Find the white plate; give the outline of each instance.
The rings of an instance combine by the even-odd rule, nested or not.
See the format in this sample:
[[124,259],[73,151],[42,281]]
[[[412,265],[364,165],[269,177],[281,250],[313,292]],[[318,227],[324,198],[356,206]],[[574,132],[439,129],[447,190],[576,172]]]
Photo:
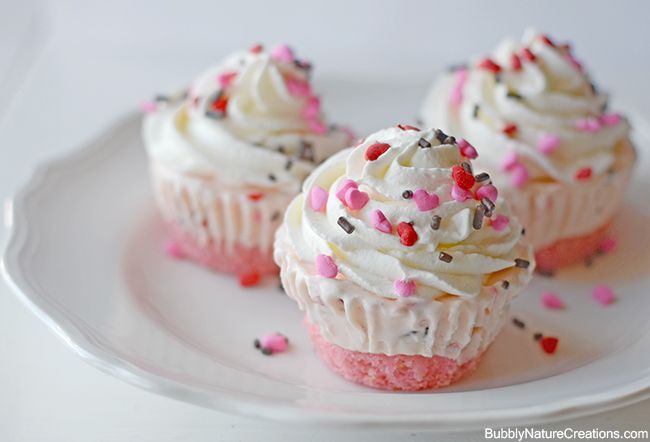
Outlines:
[[[528,325],[523,331],[509,323],[475,374],[444,391],[407,394],[381,392],[353,385],[330,373],[312,352],[295,305],[279,291],[277,279],[255,289],[241,289],[233,279],[167,257],[161,251],[164,234],[152,204],[143,152],[139,139],[139,117],[128,116],[80,152],[42,166],[13,202],[12,233],[4,258],[4,273],[18,294],[76,353],[102,370],[151,391],[220,410],[299,423],[349,425],[365,424],[436,429],[463,429],[539,422],[587,414],[628,404],[650,396],[650,211],[647,195],[648,183],[637,180],[629,193],[628,202],[614,225],[621,244],[617,252],[599,258],[590,269],[581,266],[561,273],[556,279],[537,278],[514,305],[514,314]],[[289,352],[267,358],[253,348],[255,338],[273,330],[289,335],[292,345]],[[590,288],[601,281],[613,285],[619,301],[606,308],[591,300]],[[549,287],[561,294],[568,305],[565,311],[550,312],[539,307],[539,294]],[[557,354],[545,355],[531,336],[538,330],[561,338]],[[641,155],[639,169],[650,169],[646,155]]]

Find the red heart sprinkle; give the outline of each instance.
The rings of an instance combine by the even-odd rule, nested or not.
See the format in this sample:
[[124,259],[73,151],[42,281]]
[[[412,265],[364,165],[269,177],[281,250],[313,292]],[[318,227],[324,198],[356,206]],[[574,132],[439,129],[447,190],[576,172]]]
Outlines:
[[385,143],[375,143],[367,147],[365,154],[365,159],[369,161],[374,161],[386,152],[390,147],[390,145]]
[[512,55],[511,53],[510,64],[511,68],[515,71],[520,71],[522,68],[522,64],[520,59],[519,56],[514,53]]
[[452,177],[456,184],[462,189],[469,190],[473,187],[475,183],[475,179],[473,175],[469,173],[461,166],[456,165],[452,167]]
[[213,102],[211,106],[213,110],[223,112],[225,112],[228,104],[228,98],[225,96],[220,96],[218,99]]
[[546,44],[552,47],[556,47],[554,43],[547,35],[543,34],[541,36],[540,34],[540,39]]
[[545,353],[552,354],[555,352],[559,341],[558,338],[554,337],[544,337],[540,340],[540,344]]
[[518,129],[516,124],[512,123],[508,123],[503,127],[502,132],[508,136],[511,137],[515,135]]
[[592,174],[592,170],[589,166],[585,168],[581,169],[576,173],[576,179],[580,180],[584,180],[590,178]]
[[253,46],[248,50],[252,53],[255,54],[261,53],[263,49],[263,45],[261,44],[257,44]]
[[257,201],[261,199],[264,195],[262,192],[255,192],[257,193],[252,193],[247,195],[248,199],[253,201]]
[[259,273],[253,272],[249,273],[247,273],[239,275],[239,284],[244,287],[249,287],[257,285],[260,281],[260,277]]
[[406,131],[407,130],[420,131],[420,129],[416,127],[411,125],[402,124],[398,124],[395,126],[402,130]]
[[524,48],[522,51],[522,55],[527,61],[531,62],[535,62],[537,59],[537,57],[532,52],[529,48]]
[[489,58],[487,58],[483,60],[476,66],[479,68],[487,70],[494,73],[498,73],[502,70],[500,66],[492,60]]
[[399,235],[401,243],[406,246],[411,246],[415,244],[418,240],[418,236],[416,232],[411,224],[406,222],[402,222],[397,225],[397,234]]

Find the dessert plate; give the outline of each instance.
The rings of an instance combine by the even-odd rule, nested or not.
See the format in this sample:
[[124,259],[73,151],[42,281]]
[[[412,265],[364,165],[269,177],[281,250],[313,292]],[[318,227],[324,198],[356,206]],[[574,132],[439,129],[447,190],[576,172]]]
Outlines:
[[[524,324],[523,328],[508,323],[476,373],[450,388],[438,391],[406,394],[376,391],[348,383],[325,369],[311,349],[297,307],[279,290],[277,278],[268,280],[256,288],[242,289],[234,279],[167,256],[161,251],[165,236],[149,191],[146,159],[139,138],[140,117],[131,114],[80,151],[40,167],[13,202],[7,221],[12,233],[3,260],[3,273],[19,297],[79,356],[104,371],[150,391],[219,410],[304,424],[366,425],[428,429],[464,429],[535,423],[607,410],[650,397],[650,200],[642,193],[649,188],[648,177],[637,177],[613,229],[619,241],[618,250],[596,259],[591,267],[577,266],[550,278],[538,277],[513,305],[513,315]],[[284,333],[291,341],[289,352],[266,357],[253,347],[254,338],[273,331]],[[600,282],[612,285],[618,297],[615,303],[604,307],[591,298],[591,289]],[[539,297],[544,290],[553,290],[563,297],[567,308],[554,312],[541,307]],[[560,338],[556,354],[545,354],[532,336],[538,332]],[[635,121],[638,147],[650,146],[643,120]],[[639,170],[650,170],[649,156],[641,150]]]

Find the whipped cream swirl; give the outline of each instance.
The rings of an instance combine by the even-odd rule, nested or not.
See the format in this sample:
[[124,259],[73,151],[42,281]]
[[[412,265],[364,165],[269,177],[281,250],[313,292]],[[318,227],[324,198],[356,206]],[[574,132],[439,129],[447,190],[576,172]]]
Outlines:
[[269,53],[259,46],[231,56],[218,66],[209,69],[199,76],[186,93],[176,99],[163,97],[145,118],[143,133],[147,150],[152,157],[164,165],[184,173],[211,176],[216,172],[221,180],[239,185],[247,185],[276,188],[280,191],[294,193],[300,188],[300,183],[316,165],[351,142],[351,132],[344,128],[329,127],[324,121],[320,106],[320,99],[312,91],[310,81],[311,64],[295,57],[289,47],[282,45],[275,48]]
[[[379,131],[369,136],[360,145],[339,153],[317,168],[304,184],[303,194],[294,199],[285,217],[289,238],[302,262],[315,264],[317,271],[332,281],[343,284],[351,283],[379,296],[389,298],[409,296],[422,299],[431,299],[447,294],[462,296],[477,296],[490,274],[515,266],[517,247],[521,238],[521,225],[513,218],[509,218],[508,210],[496,196],[496,190],[483,175],[479,182],[472,179],[464,184],[466,195],[456,186],[463,180],[461,166],[471,167],[453,137],[448,137],[439,131],[397,127]],[[490,186],[495,203],[477,227],[477,212],[485,209],[477,198],[483,195],[480,188]]]
[[607,172],[614,164],[618,142],[628,137],[629,125],[620,115],[606,112],[608,97],[597,90],[584,68],[572,54],[570,46],[557,44],[544,35],[528,30],[520,41],[507,40],[500,44],[489,58],[479,59],[439,80],[425,101],[421,112],[425,124],[437,124],[466,138],[480,148],[482,155],[477,164],[493,172],[501,170],[504,176],[512,175],[511,182],[519,188],[529,180],[571,182]]

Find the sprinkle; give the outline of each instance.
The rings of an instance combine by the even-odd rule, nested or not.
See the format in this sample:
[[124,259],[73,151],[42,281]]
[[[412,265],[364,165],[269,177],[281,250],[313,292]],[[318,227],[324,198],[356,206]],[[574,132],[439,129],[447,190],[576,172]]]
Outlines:
[[498,73],[502,70],[500,66],[492,60],[490,58],[486,58],[479,62],[477,66],[477,67],[491,72],[494,73]]
[[317,273],[321,276],[328,278],[335,278],[338,272],[338,268],[334,261],[332,257],[324,254],[319,254],[316,258],[315,264]]
[[519,101],[523,99],[523,96],[516,92],[509,90],[506,95],[509,98],[511,98]]
[[275,47],[271,50],[271,57],[276,60],[281,62],[292,63],[294,60],[294,55],[292,50],[287,44],[282,44]]
[[273,174],[269,174],[268,177],[269,180],[274,182],[278,180],[277,179],[275,175]]
[[511,182],[515,187],[520,188],[524,186],[529,180],[529,176],[527,168],[521,164],[517,164],[511,171]]
[[417,242],[418,238],[418,234],[414,229],[411,223],[404,222],[400,222],[397,226],[397,233],[400,239],[401,244],[408,246],[412,246]]
[[466,162],[462,162],[461,165],[462,169],[469,174],[473,174],[473,171],[471,166],[470,163]]
[[565,305],[561,298],[554,292],[544,292],[541,296],[541,302],[543,306],[549,309],[556,310],[565,308]]
[[490,175],[487,173],[484,172],[477,175],[475,175],[475,178],[476,182],[481,182],[486,181],[490,179]]
[[320,114],[321,106],[320,99],[315,96],[308,97],[304,106],[301,112],[302,117],[307,120],[314,120],[318,118]]
[[462,166],[454,165],[452,168],[452,177],[455,183],[461,188],[467,190],[471,189],[475,183],[475,179],[473,175],[469,172],[465,170]]
[[342,217],[342,216],[338,218],[337,223],[347,234],[351,234],[355,229],[353,225],[344,217]]
[[476,208],[474,214],[472,225],[475,230],[477,230],[481,229],[486,210],[485,208],[482,204],[478,204]]
[[253,272],[249,273],[239,274],[239,284],[243,287],[251,287],[257,285],[260,281],[261,278],[259,273]]
[[475,104],[473,108],[472,117],[476,119],[476,117],[477,119],[479,114],[480,108],[481,107],[477,104]]
[[405,124],[398,124],[395,126],[402,130],[406,131],[409,130],[415,131],[419,131],[421,130],[417,127],[411,125]]
[[285,170],[290,170],[293,165],[293,160],[290,159],[289,158],[285,164]]
[[501,286],[502,288],[507,290],[509,288],[510,284],[508,280],[504,280],[501,282]]
[[555,45],[553,41],[546,35],[545,34],[541,34],[539,37],[543,43],[544,42],[547,45],[553,47],[555,47]]
[[178,242],[171,240],[169,240],[164,243],[164,251],[167,255],[176,259],[183,259],[186,257],[185,253],[182,248]]
[[500,231],[507,227],[509,223],[509,218],[506,216],[502,214],[498,214],[495,218],[491,220],[490,224],[493,229],[497,231]]
[[140,104],[140,106],[142,111],[146,113],[151,113],[156,111],[157,109],[157,104],[154,102],[150,101],[146,101]]
[[511,67],[513,71],[520,71],[522,68],[522,64],[520,59],[518,55],[514,53],[512,53],[510,59],[510,67]]
[[324,210],[326,206],[329,194],[323,187],[316,185],[310,190],[310,207],[315,211],[319,212]]
[[601,123],[598,119],[589,117],[591,118],[586,118],[578,119],[575,124],[576,129],[580,131],[594,133],[600,131],[602,127]]
[[455,79],[455,82],[450,95],[450,102],[452,106],[458,106],[462,103],[463,99],[463,89],[468,78],[468,71],[465,69],[461,69],[456,71],[454,75]]
[[418,142],[418,145],[422,148],[431,148],[431,146],[432,146],[430,142],[423,138],[420,138]]
[[577,171],[575,178],[578,180],[584,180],[589,179],[592,175],[592,170],[590,167],[586,167]]
[[536,270],[535,268],[537,274],[544,277],[549,277],[549,278],[554,276],[554,271],[549,269],[545,269],[537,267]]
[[[476,191],[476,195],[479,199],[488,198],[492,202],[497,201],[498,195],[498,190],[493,184],[487,184],[482,186]],[[491,205],[494,206],[494,204]]]
[[457,143],[461,152],[462,155],[470,159],[475,159],[479,156],[475,148],[468,142],[464,139],[462,138],[458,138]]
[[472,198],[472,192],[468,190],[466,190],[460,187],[456,184],[455,183],[452,187],[451,194],[452,197],[455,201],[460,202],[466,201],[468,199]]
[[311,88],[309,82],[306,80],[299,78],[289,76],[285,78],[285,82],[287,89],[291,95],[299,97],[306,97],[311,96]]
[[516,267],[525,269],[529,267],[530,263],[529,261],[524,259],[518,258],[517,257],[514,261]]
[[437,230],[440,228],[441,222],[442,220],[440,216],[436,215],[434,215],[430,224],[430,226],[433,230]]
[[485,197],[484,197],[480,199],[481,203],[481,204],[485,209],[485,216],[489,218],[490,217],[491,217],[495,208],[496,207],[494,202],[489,198]]
[[391,146],[385,143],[376,143],[369,145],[365,152],[365,159],[368,161],[374,161],[386,152]]
[[313,132],[320,135],[327,133],[328,129],[326,125],[322,122],[318,120],[314,119],[307,121],[310,130]]
[[435,129],[434,134],[435,137],[441,144],[444,143],[444,142],[447,137],[447,133],[446,135],[442,130],[438,129]]
[[377,209],[371,212],[371,222],[374,228],[379,231],[389,234],[392,233],[392,225],[385,216],[381,210]]
[[559,137],[555,135],[551,134],[543,134],[539,139],[537,143],[537,150],[544,154],[548,155],[555,151],[559,146],[561,141]]
[[313,147],[312,143],[305,140],[301,140],[300,145],[299,155],[299,159],[311,162],[315,162]]
[[530,62],[534,62],[538,59],[537,58],[533,52],[528,48],[524,48],[522,51],[522,55],[524,59]]
[[600,253],[608,253],[613,251],[617,248],[618,244],[617,240],[616,239],[611,237],[606,237],[601,243],[598,249]]
[[444,262],[449,263],[453,260],[453,256],[445,252],[440,252],[438,259]]
[[272,215],[270,220],[274,222],[281,218],[281,213],[279,211],[275,211]]
[[369,200],[369,195],[365,192],[361,191],[356,188],[350,187],[345,193],[344,200],[345,198],[345,204],[352,210],[359,210],[363,208],[367,204]]
[[542,348],[544,352],[548,354],[552,354],[555,353],[559,341],[557,337],[552,337],[546,336],[548,337],[544,337],[539,341]]
[[512,320],[513,324],[519,328],[524,329],[525,327],[525,323],[517,318],[513,318]]
[[521,230],[521,234],[523,237],[526,233],[526,230],[527,229],[523,228]]
[[166,95],[158,94],[154,97],[154,102],[159,103],[166,103],[171,101],[175,101],[170,97]]
[[264,335],[259,339],[255,339],[254,344],[255,348],[260,349],[262,353],[266,355],[270,355],[275,353],[279,353],[283,352],[287,350],[289,341],[287,337],[279,333],[273,333],[275,334]]
[[434,193],[429,193],[424,189],[417,189],[413,194],[413,199],[419,211],[425,212],[426,211],[432,210],[439,206],[439,200],[438,196]]
[[506,135],[510,137],[514,137],[518,130],[517,124],[513,123],[508,123],[502,128],[502,132]]
[[598,302],[603,305],[607,305],[612,304],[615,300],[615,296],[613,290],[608,286],[604,284],[597,286],[593,288],[592,293],[592,298]]
[[603,126],[609,127],[617,125],[621,122],[622,118],[620,114],[615,113],[612,113],[608,114],[603,114],[599,119]]
[[457,142],[456,141],[455,137],[451,136],[449,136],[444,139],[443,144],[452,145],[453,145]]
[[542,333],[536,332],[535,334],[534,332],[533,338],[535,341],[539,341],[541,340],[543,336]]
[[416,290],[416,285],[414,281],[410,280],[395,280],[393,286],[394,291],[398,296],[403,297],[408,297],[414,294]]
[[258,201],[263,198],[264,194],[261,192],[254,192],[256,193],[251,193],[247,195],[247,198],[252,201]]
[[250,52],[254,54],[257,54],[262,52],[264,48],[262,44],[256,44],[249,49],[249,53]]
[[410,190],[404,190],[402,193],[402,197],[405,199],[411,199],[413,196],[413,192]]
[[334,195],[343,203],[345,203],[345,195],[347,191],[351,188],[357,189],[358,185],[355,181],[350,179],[347,179],[342,182],[337,191]]
[[226,72],[220,73],[217,77],[217,83],[218,81],[220,87],[222,88],[226,88],[230,86],[236,77],[238,73],[235,71],[228,71],[230,72]]

